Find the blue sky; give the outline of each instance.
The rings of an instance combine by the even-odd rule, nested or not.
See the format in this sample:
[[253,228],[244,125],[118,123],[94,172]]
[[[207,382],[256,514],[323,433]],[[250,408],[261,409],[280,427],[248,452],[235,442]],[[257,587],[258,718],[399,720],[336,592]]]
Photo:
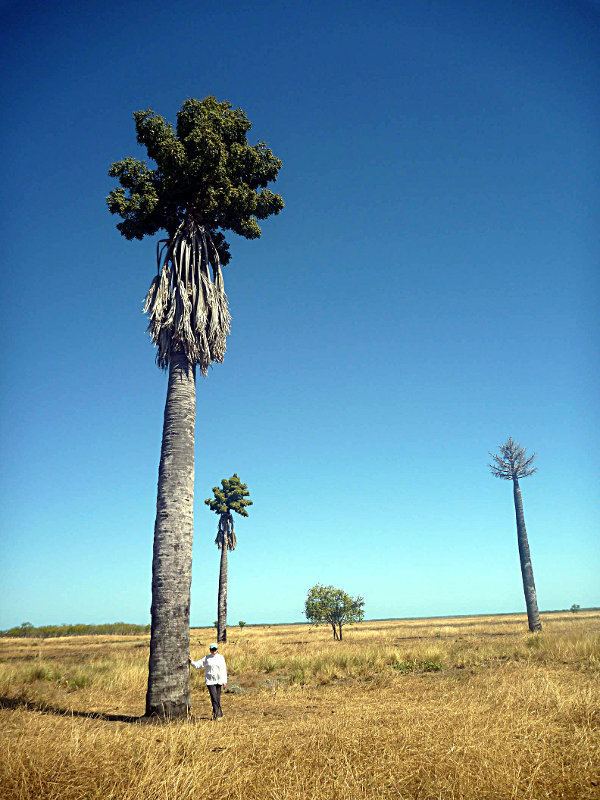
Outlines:
[[198,383],[195,539],[191,618],[194,625],[215,619],[219,552],[213,543],[217,519],[202,503],[218,480],[237,471],[253,492],[251,515],[238,523],[238,548],[230,560],[230,622],[301,621],[305,593],[314,582],[331,583],[365,597],[367,617],[513,611],[524,608],[510,484],[490,477],[486,455],[510,434],[539,456],[539,474],[521,483],[540,604],[543,609],[600,604],[598,528],[598,279],[600,8],[585,2],[497,2],[165,3],[5,3],[0,137],[6,168],[0,190],[5,268],[2,291],[2,478],[0,488],[0,625],[149,620],[152,530],[166,378],[155,365],[140,306],[154,271],[154,242],[130,243],[120,237],[104,204],[110,162],[138,151],[131,113],[149,106],[173,121],[183,99],[211,94],[244,108],[253,122],[251,140],[265,139],[285,163],[275,188],[285,196],[285,212],[264,224],[262,239],[250,242],[233,237],[225,279],[234,320],[226,361]]

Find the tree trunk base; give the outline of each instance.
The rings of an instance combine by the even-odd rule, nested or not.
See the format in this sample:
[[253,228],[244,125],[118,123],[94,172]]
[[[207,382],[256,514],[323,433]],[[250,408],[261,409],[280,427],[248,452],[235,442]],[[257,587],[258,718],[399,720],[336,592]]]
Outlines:
[[195,384],[194,370],[181,352],[173,352],[171,356],[167,394],[165,405],[158,484],[152,567],[151,627],[148,682],[146,697],[146,717],[154,717],[162,720],[185,719],[189,711],[190,699],[188,658],[190,653],[189,618],[193,531]]
[[147,708],[143,719],[150,721],[166,721],[180,719],[186,719],[189,715],[191,708],[187,703],[166,702],[156,706]]

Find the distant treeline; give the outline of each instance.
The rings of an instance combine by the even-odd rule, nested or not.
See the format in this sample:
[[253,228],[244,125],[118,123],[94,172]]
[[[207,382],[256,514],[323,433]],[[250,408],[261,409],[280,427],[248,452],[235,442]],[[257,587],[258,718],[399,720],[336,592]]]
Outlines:
[[44,626],[36,627],[27,622],[5,631],[0,631],[0,636],[10,637],[45,638],[92,635],[130,635],[150,633],[150,625],[138,625],[121,622],[96,625],[87,625],[83,624]]

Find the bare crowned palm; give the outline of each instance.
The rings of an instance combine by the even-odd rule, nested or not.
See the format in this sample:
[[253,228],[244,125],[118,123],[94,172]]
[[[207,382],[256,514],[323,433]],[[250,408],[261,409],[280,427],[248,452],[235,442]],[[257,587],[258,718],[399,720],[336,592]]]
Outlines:
[[231,322],[221,268],[230,261],[229,246],[222,232],[228,230],[250,239],[262,235],[257,220],[280,212],[284,201],[264,187],[276,178],[282,164],[262,141],[251,147],[246,137],[251,125],[243,111],[209,96],[203,100],[187,99],[178,113],[175,128],[150,109],[134,113],[138,141],[156,165],[155,169],[132,157],[113,163],[108,173],[121,183],[106,199],[110,211],[123,219],[116,227],[126,239],[141,239],[164,229],[168,236],[157,244],[157,273],[151,284],[143,309],[149,316],[149,332],[157,348],[157,365],[169,371],[159,471],[152,574],[151,635],[146,714],[168,718],[186,716],[190,707],[188,661],[194,489],[195,374],[197,365],[205,376],[211,363],[223,361]]
[[527,611],[529,630],[533,632],[541,631],[542,627],[539,614],[532,564],[524,516],[522,498],[519,479],[530,476],[536,472],[537,468],[532,465],[536,455],[527,456],[526,450],[510,437],[500,446],[498,455],[491,454],[493,463],[489,465],[491,471],[494,476],[506,480],[512,480],[516,520],[518,545],[522,578]]
[[218,604],[217,637],[218,642],[225,642],[227,637],[228,551],[235,549],[237,542],[232,511],[246,517],[248,516],[247,507],[252,505],[247,485],[242,483],[236,473],[229,479],[223,479],[220,487],[213,487],[213,497],[205,500],[205,504],[219,516],[218,530],[215,542],[221,551],[218,593]]

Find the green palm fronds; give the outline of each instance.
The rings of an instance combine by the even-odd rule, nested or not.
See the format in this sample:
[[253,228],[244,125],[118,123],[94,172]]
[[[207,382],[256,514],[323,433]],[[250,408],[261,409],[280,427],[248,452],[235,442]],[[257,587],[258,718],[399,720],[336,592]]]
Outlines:
[[214,512],[219,515],[219,523],[215,543],[221,549],[226,542],[228,550],[234,550],[237,542],[234,527],[234,521],[231,511],[235,512],[245,517],[249,516],[247,508],[253,504],[249,498],[250,494],[247,485],[243,483],[235,472],[229,479],[222,479],[220,487],[213,487],[213,497],[206,499],[205,503]]

